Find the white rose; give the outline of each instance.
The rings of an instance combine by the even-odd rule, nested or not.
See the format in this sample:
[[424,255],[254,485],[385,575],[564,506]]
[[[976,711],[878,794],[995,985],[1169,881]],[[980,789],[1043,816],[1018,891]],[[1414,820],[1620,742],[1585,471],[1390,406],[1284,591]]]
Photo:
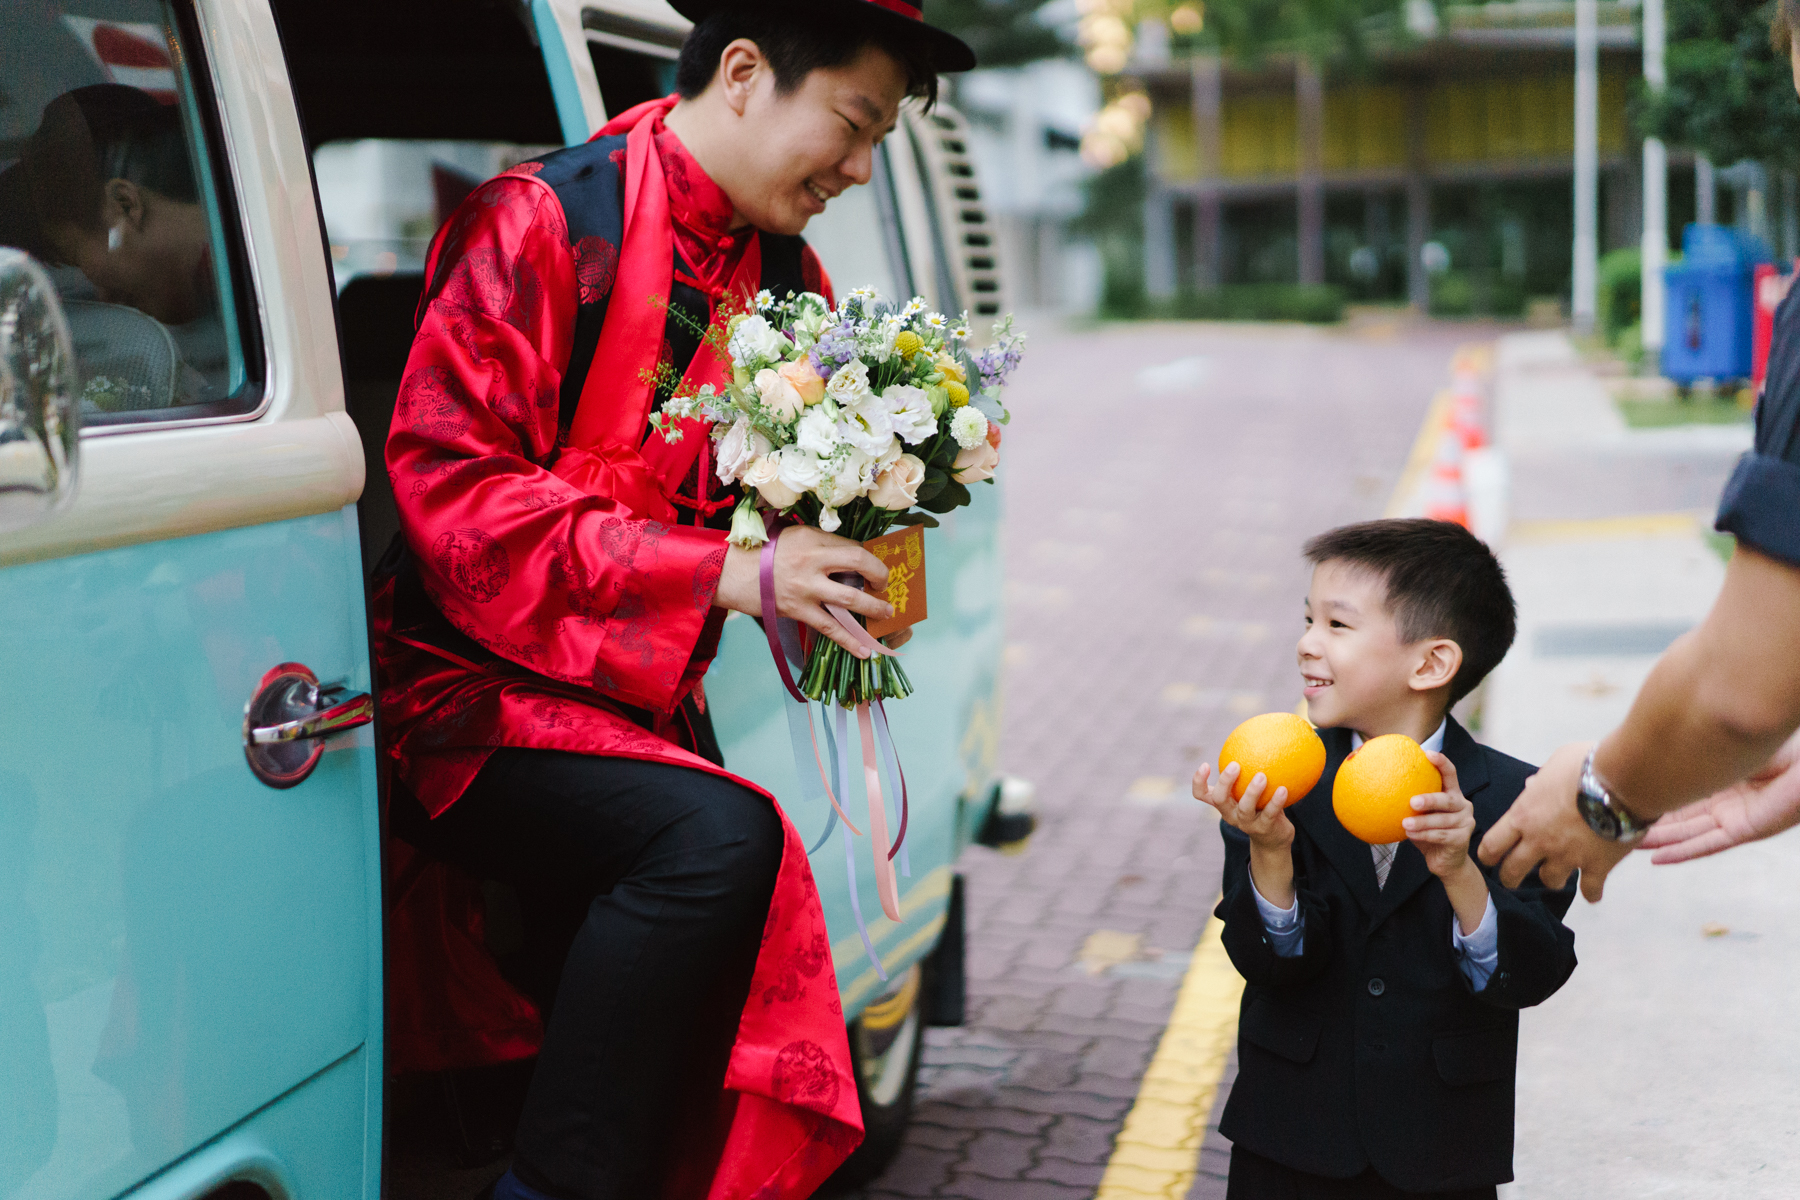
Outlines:
[[951,422],[950,431],[961,449],[967,450],[986,440],[988,427],[987,417],[972,406],[965,406],[957,410]]
[[758,459],[744,472],[741,481],[745,486],[755,489],[768,504],[779,510],[787,510],[800,499],[801,491],[784,482],[781,477],[781,463],[778,455],[767,455]]
[[740,416],[720,441],[717,451],[716,474],[722,483],[729,483],[738,479],[753,460],[769,453],[770,445],[767,438],[752,429],[747,417]]
[[825,477],[824,466],[817,457],[790,445],[770,457],[777,463],[777,478],[788,488],[798,493],[809,491],[818,486]]
[[902,454],[894,463],[876,477],[869,499],[876,507],[896,511],[908,509],[916,502],[917,493],[925,475],[926,467],[922,460],[912,454]]
[[869,391],[867,366],[858,358],[835,370],[827,384],[827,394],[840,405],[853,403]]
[[837,467],[836,472],[817,489],[821,500],[829,507],[838,508],[865,494],[873,482],[873,458],[859,450],[853,450]]
[[798,448],[819,457],[830,457],[836,450],[839,444],[837,427],[832,418],[822,407],[814,407],[807,410],[798,422],[795,444]]
[[754,383],[764,405],[776,419],[784,423],[793,421],[804,408],[804,401],[797,389],[784,376],[773,369],[766,368],[755,374]]
[[780,362],[791,344],[788,339],[759,315],[754,315],[741,322],[730,338],[728,346],[729,353],[736,362],[748,366],[758,361]]
[[879,397],[865,391],[859,402],[842,408],[836,430],[839,438],[872,458],[881,457],[895,439],[891,414]]
[[915,445],[935,435],[937,431],[937,421],[925,389],[910,385],[892,385],[884,390],[881,397],[887,406],[893,431],[908,443]]

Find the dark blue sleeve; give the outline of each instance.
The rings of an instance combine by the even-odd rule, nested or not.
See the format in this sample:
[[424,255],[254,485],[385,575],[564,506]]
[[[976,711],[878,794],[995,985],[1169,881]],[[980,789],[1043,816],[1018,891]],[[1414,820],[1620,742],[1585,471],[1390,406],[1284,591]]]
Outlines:
[[1796,299],[1797,287],[1782,304],[1777,313],[1766,385],[1757,409],[1754,447],[1739,461],[1722,494],[1715,528],[1732,534],[1742,543],[1769,556],[1800,567],[1800,303]]

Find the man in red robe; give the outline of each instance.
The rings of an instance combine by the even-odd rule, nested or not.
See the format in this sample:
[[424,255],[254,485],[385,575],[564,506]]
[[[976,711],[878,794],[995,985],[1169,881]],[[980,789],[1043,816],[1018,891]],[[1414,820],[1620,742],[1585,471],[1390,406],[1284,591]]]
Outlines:
[[[807,1196],[860,1141],[861,1121],[826,929],[801,842],[769,794],[723,769],[700,685],[728,610],[762,615],[757,555],[725,543],[733,495],[716,481],[703,425],[673,444],[649,435],[647,417],[673,380],[720,381],[730,368],[705,332],[761,290],[830,292],[823,269],[797,235],[831,197],[870,178],[873,152],[907,96],[933,97],[937,73],[974,65],[966,45],[924,24],[910,0],[815,0],[812,5],[675,0],[696,23],[678,63],[678,94],[619,115],[591,141],[516,167],[475,191],[439,232],[385,455],[404,534],[382,564],[374,606],[384,729],[395,778],[390,827],[431,859],[515,885],[525,914],[526,945],[508,974],[545,1016],[540,1055],[515,1140],[515,1162],[493,1191],[504,1199]],[[823,603],[880,618],[888,605],[829,577],[850,570],[879,583],[886,570],[859,545],[811,528],[783,532],[773,582],[779,610],[850,646]],[[492,1058],[519,1057],[536,1043],[532,1006],[520,1002],[477,1036]],[[390,989],[403,996],[438,961],[428,954],[390,965]],[[396,1040],[396,1057],[431,1058],[431,1046]]]

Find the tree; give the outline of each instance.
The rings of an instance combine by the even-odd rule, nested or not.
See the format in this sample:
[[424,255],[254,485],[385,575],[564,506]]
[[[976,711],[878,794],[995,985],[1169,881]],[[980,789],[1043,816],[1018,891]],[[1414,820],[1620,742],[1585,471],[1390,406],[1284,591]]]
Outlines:
[[1777,6],[1774,0],[1668,0],[1667,88],[1655,93],[1640,88],[1637,107],[1640,132],[1671,144],[1689,147],[1724,165],[1748,158],[1790,170],[1800,165],[1800,104],[1796,104],[1790,62],[1772,50],[1769,27]]
[[1037,15],[1047,0],[926,0],[924,14],[927,21],[959,36],[971,46],[981,67],[1015,66],[1035,60],[1065,56],[1072,48],[1049,26],[1040,21]]

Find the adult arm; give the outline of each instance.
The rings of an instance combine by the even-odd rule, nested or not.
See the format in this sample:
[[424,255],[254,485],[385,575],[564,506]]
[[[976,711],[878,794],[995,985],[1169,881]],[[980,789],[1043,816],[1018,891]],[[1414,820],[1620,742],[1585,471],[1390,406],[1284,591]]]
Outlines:
[[[1727,569],[1724,587],[1702,624],[1678,640],[1655,666],[1624,722],[1595,748],[1595,770],[1629,812],[1649,821],[1744,779],[1766,763],[1800,722],[1800,566],[1740,543]],[[1481,842],[1481,859],[1500,866],[1501,882],[1514,887],[1536,867],[1553,888],[1580,868],[1584,896],[1599,900],[1607,873],[1630,849],[1594,836],[1573,805],[1587,744],[1572,744],[1557,751],[1527,784],[1521,797]]]
[[1654,851],[1652,861],[1658,865],[1678,863],[1710,855],[1737,845],[1770,837],[1800,823],[1800,733],[1796,733],[1765,765],[1747,779],[1698,802],[1663,816],[1647,834],[1641,847]]

